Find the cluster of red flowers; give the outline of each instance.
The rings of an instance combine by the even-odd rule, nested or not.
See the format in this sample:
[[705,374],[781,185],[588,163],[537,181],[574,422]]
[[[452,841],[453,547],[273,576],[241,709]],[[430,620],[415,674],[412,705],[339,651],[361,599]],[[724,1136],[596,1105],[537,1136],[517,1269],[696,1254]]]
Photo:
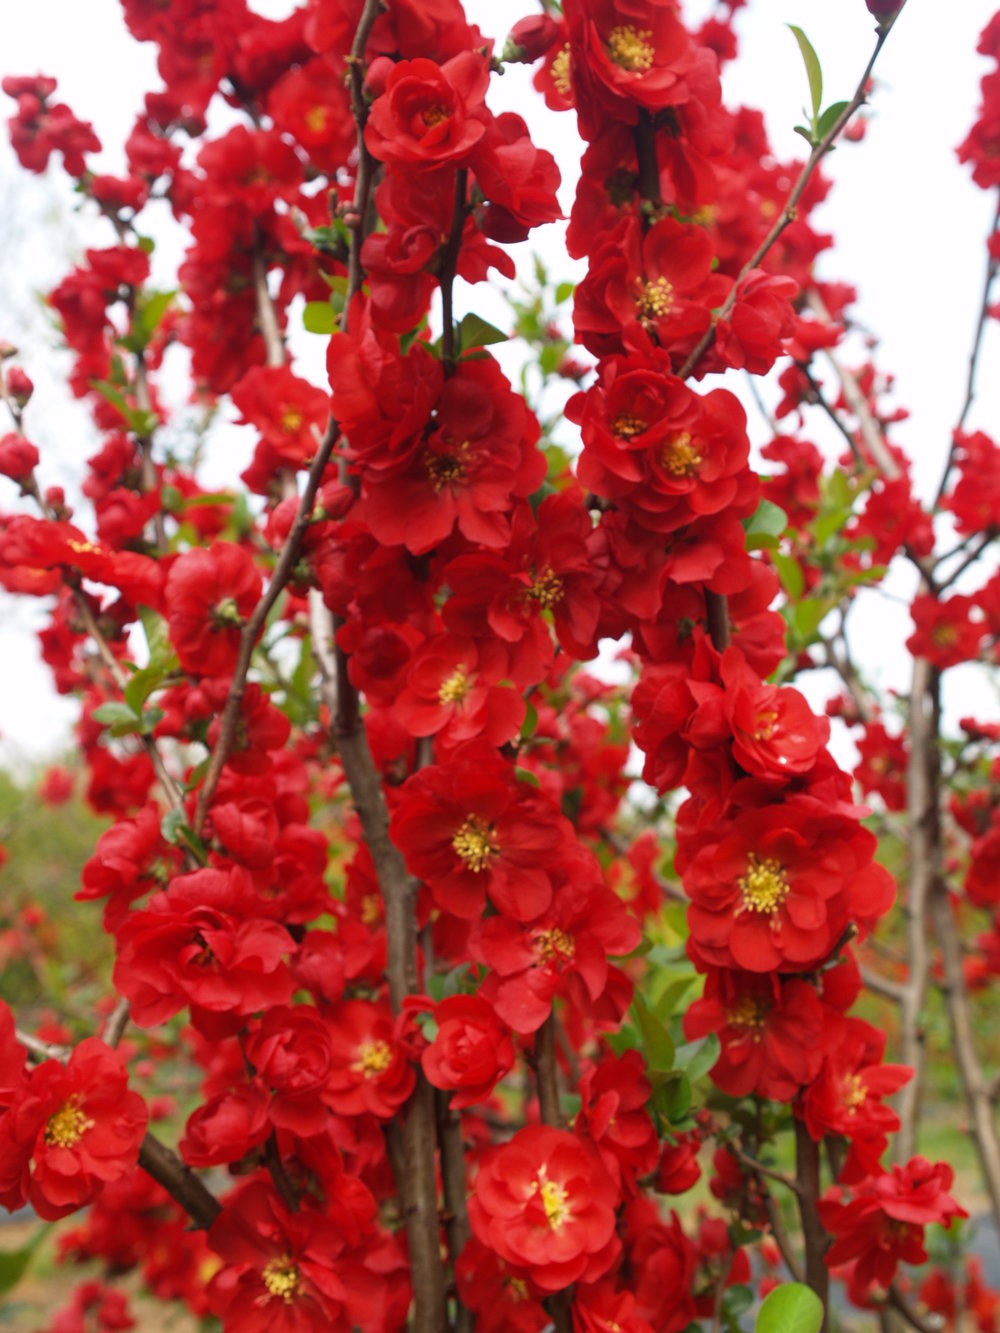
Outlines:
[[[314,0],[280,23],[251,14],[242,0],[190,0],[181,7],[123,0],[130,31],[157,46],[162,79],[130,136],[122,181],[86,172],[94,135],[51,97],[52,80],[12,80],[14,149],[36,171],[54,148],[116,227],[119,244],[90,252],[50,297],[103,439],[84,480],[97,532],[77,527],[59,489],[39,490],[37,450],[18,431],[0,440],[0,467],[43,512],[0,518],[0,582],[14,591],[56,599],[42,649],[61,691],[80,693],[91,806],[115,819],[84,868],[78,898],[100,902],[115,945],[114,985],[140,1030],[186,1018],[179,1044],[202,1074],[201,1099],[179,1138],[183,1166],[226,1168],[237,1180],[197,1240],[181,1239],[182,1215],[135,1167],[148,1116],[119,1055],[94,1037],[30,1070],[0,1008],[0,1202],[53,1218],[94,1203],[69,1251],[143,1269],[151,1286],[238,1331],[402,1330],[421,1273],[411,1269],[403,1229],[417,1209],[399,1132],[429,1094],[446,1206],[464,1225],[446,1227],[452,1290],[483,1330],[565,1328],[671,1333],[718,1308],[722,1288],[750,1275],[721,1218],[705,1218],[692,1236],[649,1195],[690,1189],[711,1123],[651,1108],[661,1069],[624,1023],[642,967],[642,923],[662,906],[655,840],[640,839],[611,867],[609,830],[629,782],[620,693],[579,669],[605,639],[628,640],[640,674],[630,707],[646,781],[661,795],[683,786],[675,864],[689,902],[687,955],[705,985],[682,1019],[688,1041],[718,1040],[712,1078],[723,1094],[788,1102],[811,1140],[846,1139],[846,1159],[823,1215],[858,1293],[922,1256],[923,1225],[959,1216],[944,1169],[916,1159],[888,1174],[880,1162],[897,1117],[883,1102],[909,1071],[883,1062],[884,1034],[848,1013],[861,985],[850,945],[890,909],[895,889],[828,747],[829,726],[794,688],[767,682],[786,654],[776,572],[745,541],[762,496],[738,399],[688,382],[729,368],[758,373],[836,341],[841,330],[795,305],[826,239],[808,221],[827,186],[814,174],[789,225],[758,267],[748,265],[787,197],[792,168],[771,155],[759,116],[722,106],[718,66],[735,53],[732,10],[689,32],[672,0],[578,0],[516,26],[504,57],[532,62],[548,105],[575,112],[587,146],[568,231],[569,253],[589,263],[573,304],[576,339],[598,360],[592,381],[566,405],[582,449],[570,471],[484,344],[496,330],[452,317],[452,283],[515,273],[507,247],[559,216],[557,167],[518,115],[486,106],[496,53],[455,0],[388,0],[373,20],[362,0]],[[187,346],[198,397],[229,397],[257,444],[243,479],[259,513],[154,460],[150,438],[163,415],[152,380],[171,342]],[[155,186],[191,234],[176,302],[148,289],[149,257],[132,220]],[[290,303],[327,304],[346,307],[328,349],[329,393],[295,374],[283,338]],[[818,496],[813,446],[788,438],[769,446],[787,472],[768,491],[803,530]],[[952,600],[918,625],[930,644],[969,656],[996,608]],[[413,955],[404,967],[373,801],[411,881]],[[768,1226],[733,1153],[719,1150],[712,1192],[759,1232]],[[989,496],[962,488],[986,445],[965,437],[952,506],[960,525],[993,523]],[[360,694],[375,794],[348,782],[349,701]],[[271,651],[278,622],[299,657],[247,682],[256,631]],[[888,538],[873,509],[909,496],[906,477],[865,513],[886,543],[920,545],[913,514]],[[220,92],[241,122],[209,139],[206,110]],[[337,698],[316,704],[317,666],[334,654]],[[310,470],[316,502],[300,523],[297,474]],[[571,1122],[551,1103],[562,1079],[580,1100]],[[781,377],[790,413],[805,392],[794,368]],[[537,1097],[507,1078],[520,1063],[538,1074]],[[440,291],[446,327],[435,342],[427,318]],[[137,1239],[145,1226],[166,1258],[158,1269]],[[25,405],[24,384],[8,371],[5,398]],[[200,142],[191,167],[182,165],[180,134]],[[851,294],[823,289],[835,317]],[[279,576],[281,550],[295,541],[296,562]],[[445,1144],[458,1129],[459,1177]],[[141,625],[150,663],[133,662]],[[402,1003],[392,984],[413,964]]]

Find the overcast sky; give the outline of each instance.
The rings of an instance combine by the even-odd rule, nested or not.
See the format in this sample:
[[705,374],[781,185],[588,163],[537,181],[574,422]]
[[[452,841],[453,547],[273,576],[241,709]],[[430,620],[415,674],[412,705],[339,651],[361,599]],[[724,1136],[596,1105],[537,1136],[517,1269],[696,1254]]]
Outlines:
[[[836,186],[815,222],[838,238],[836,248],[821,260],[821,277],[850,280],[860,288],[859,316],[881,339],[879,366],[896,375],[897,397],[913,414],[893,436],[912,453],[921,493],[932,495],[962,397],[969,346],[979,298],[992,205],[953,154],[974,117],[985,61],[974,53],[978,35],[994,11],[994,0],[966,0],[943,8],[929,0],[911,0],[880,58],[871,123],[863,144],[845,146],[825,165]],[[74,214],[75,201],[57,169],[40,185],[18,171],[4,136],[0,157],[0,336],[22,343],[38,392],[27,417],[29,434],[43,450],[43,479],[77,481],[96,442],[85,413],[60,390],[45,319],[33,294],[57,281],[84,244],[111,243],[99,226]],[[37,0],[5,14],[0,74],[45,72],[59,79],[59,96],[93,124],[106,146],[100,166],[114,172],[124,164],[120,146],[147,89],[159,86],[152,46],[138,46],[126,33],[116,0]],[[862,0],[753,0],[739,16],[742,56],[726,73],[723,93],[729,105],[743,103],[763,109],[777,154],[797,157],[805,147],[792,131],[806,100],[805,74],[787,22],[805,28],[822,60],[828,102],[850,96],[874,43],[873,22]],[[76,711],[72,702],[54,696],[38,658],[31,627],[43,622],[37,605],[4,597],[0,601],[0,763],[19,765],[58,753]],[[494,81],[493,109],[514,108],[529,119],[536,140],[554,151],[564,174],[563,205],[568,212],[580,149],[572,117],[549,115],[521,69]],[[906,687],[906,662],[901,646],[911,629],[904,607],[873,596],[857,611],[856,649],[884,682]],[[512,23],[534,8],[527,0],[468,0],[467,13],[501,44]],[[1000,407],[995,326],[984,349],[981,394],[970,423],[990,431]],[[233,430],[217,442],[211,466],[216,478],[235,477],[249,448],[246,432]],[[539,231],[521,251],[526,262],[536,248],[556,273],[579,276],[562,254],[559,227]],[[320,375],[320,342],[304,334],[296,343],[302,369]],[[458,314],[472,306],[498,318],[503,307],[484,300],[482,287],[457,293]],[[156,261],[165,282],[179,250],[166,231]],[[965,708],[972,673],[961,667],[948,675]],[[289,4],[273,0],[255,7],[275,17],[289,11]],[[707,0],[688,0],[684,12],[697,17],[713,8]],[[750,408],[751,432],[760,444],[768,433]],[[12,508],[12,486],[0,480],[0,508]],[[981,714],[996,710],[994,698],[980,687]],[[838,448],[819,421],[810,436]]]

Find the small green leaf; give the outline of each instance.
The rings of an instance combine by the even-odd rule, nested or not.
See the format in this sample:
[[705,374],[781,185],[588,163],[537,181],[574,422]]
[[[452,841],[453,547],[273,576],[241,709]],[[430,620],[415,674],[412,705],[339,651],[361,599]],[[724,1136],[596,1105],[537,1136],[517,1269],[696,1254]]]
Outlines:
[[755,1326],[756,1333],[819,1333],[823,1323],[824,1313],[822,1302],[812,1289],[802,1283],[787,1283],[776,1288],[766,1297],[759,1310]]
[[786,530],[788,523],[787,515],[780,507],[765,499],[761,501],[754,514],[742,521],[746,532],[746,547],[748,551],[767,547],[774,548]]
[[34,1253],[50,1228],[46,1224],[34,1232],[27,1244],[19,1250],[0,1252],[0,1295],[14,1288],[24,1274]]
[[804,573],[798,561],[792,556],[776,551],[771,555],[776,571],[787,595],[793,601],[798,600],[804,590]]
[[558,284],[555,290],[555,298],[556,304],[562,304],[572,296],[575,289],[575,284],[570,281],[565,281]]
[[516,780],[524,782],[535,788],[540,788],[540,781],[537,775],[533,771],[519,767],[514,767],[514,775]]
[[722,1049],[718,1037],[713,1031],[704,1038],[688,1043],[676,1049],[675,1055],[677,1066],[683,1068],[690,1081],[694,1083],[714,1066]]
[[161,665],[147,667],[135,672],[124,687],[123,693],[125,702],[128,706],[137,716],[141,715],[146,699],[157,689],[164,677],[165,673]]
[[331,335],[336,329],[336,316],[332,306],[329,301],[311,301],[306,303],[303,313],[303,323],[306,330],[311,333],[327,336]]
[[[113,701],[101,705],[92,712],[91,717],[103,726],[109,726],[113,728],[125,728],[129,731],[138,730],[140,723],[139,716],[127,703]],[[115,734],[127,734],[119,731]]]
[[149,664],[163,666],[172,662],[173,654],[167,621],[161,614],[144,605],[139,605],[138,612],[145,635],[149,652]]
[[816,135],[819,140],[823,139],[831,130],[849,104],[847,101],[839,101],[832,104],[823,111],[818,120],[816,127]]
[[165,840],[172,845],[186,844],[202,865],[207,864],[207,850],[203,841],[186,823],[187,813],[182,809],[172,809],[161,819],[161,834]]
[[790,24],[788,26],[794,35],[799,46],[808,77],[812,106],[813,127],[815,131],[820,112],[823,88],[822,73],[818,57],[812,45],[803,30],[796,25]]
[[534,733],[538,725],[538,715],[537,710],[529,699],[526,703],[526,709],[525,718],[520,731],[520,737],[522,741],[530,738]]
[[674,1043],[667,1028],[650,1010],[641,994],[637,992],[634,998],[632,1009],[642,1035],[645,1048],[648,1066],[651,1071],[663,1072],[672,1071],[674,1063]]
[[462,320],[458,329],[457,344],[459,353],[471,348],[479,348],[509,340],[508,335],[474,313],[469,313]]

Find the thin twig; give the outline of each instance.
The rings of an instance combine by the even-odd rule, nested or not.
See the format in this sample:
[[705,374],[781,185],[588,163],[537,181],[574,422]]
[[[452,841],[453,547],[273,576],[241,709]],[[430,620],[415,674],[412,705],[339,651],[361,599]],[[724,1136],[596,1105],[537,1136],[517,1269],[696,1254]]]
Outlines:
[[888,35],[905,6],[906,1],[893,18],[880,28],[875,48],[853,96],[832,126],[813,149],[801,171],[782,210],[771,229],[752,256],[744,265],[722,307],[712,318],[712,322],[677,374],[684,380],[694,371],[702,357],[714,341],[718,323],[728,317],[737,301],[740,284],[750,271],[758,267],[785,230],[797,216],[797,205],[817,165],[832,147],[854,114],[866,100],[868,83],[875,64]]
[[940,1333],[944,1323],[938,1316],[924,1317],[917,1312],[897,1284],[893,1282],[889,1287],[887,1293],[887,1304],[906,1320],[919,1333]]
[[804,1279],[802,1268],[795,1254],[780,1214],[780,1210],[771,1193],[763,1189],[762,1194],[763,1202],[771,1230],[772,1236],[793,1281],[802,1283]]

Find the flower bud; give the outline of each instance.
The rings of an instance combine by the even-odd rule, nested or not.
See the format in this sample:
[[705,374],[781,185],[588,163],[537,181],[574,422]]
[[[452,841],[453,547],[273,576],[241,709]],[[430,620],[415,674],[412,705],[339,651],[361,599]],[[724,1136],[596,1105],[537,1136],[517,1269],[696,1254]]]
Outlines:
[[903,0],[865,0],[866,6],[871,14],[880,20],[884,20],[896,14],[902,6]]
[[545,13],[526,17],[518,21],[510,31],[503,50],[503,60],[512,63],[532,63],[539,59],[554,45],[559,35],[559,24],[550,16]]
[[39,453],[36,447],[19,435],[10,433],[0,438],[0,474],[20,483],[28,479],[39,462]]
[[29,376],[21,367],[13,366],[7,371],[6,380],[7,393],[22,409],[27,403],[33,394],[34,386]]

